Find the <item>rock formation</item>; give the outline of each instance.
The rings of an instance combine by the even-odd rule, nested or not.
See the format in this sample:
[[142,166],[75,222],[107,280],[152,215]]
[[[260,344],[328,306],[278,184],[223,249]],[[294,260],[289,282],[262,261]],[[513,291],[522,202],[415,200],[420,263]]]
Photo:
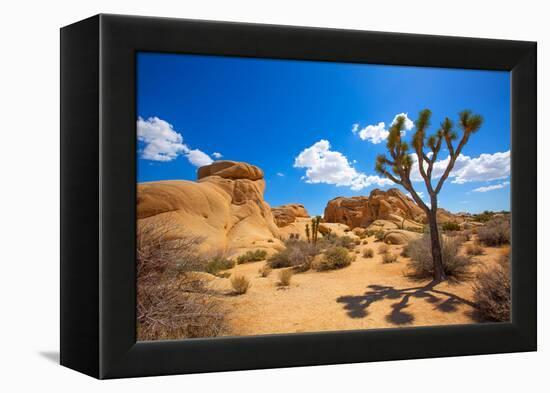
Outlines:
[[265,249],[269,251],[283,248],[279,231],[274,221],[270,207],[263,199],[265,183],[261,169],[249,164],[230,161],[218,161],[198,169],[198,182],[178,180],[143,183],[138,185],[137,200],[138,232],[140,226],[151,224],[156,227],[170,225],[172,237],[191,235],[204,237],[203,251],[225,250],[231,255],[239,254],[248,249]]
[[284,227],[296,221],[296,217],[305,218],[309,217],[309,214],[305,208],[302,204],[293,203],[271,208],[272,212],[275,222],[278,227]]
[[393,188],[386,191],[376,189],[372,190],[369,196],[344,197],[340,197],[330,200],[325,209],[324,218],[326,222],[332,222],[343,223],[352,228],[359,227],[366,227],[377,220],[387,220],[398,224],[402,223],[404,219],[415,222],[419,222],[423,221],[425,216],[423,211],[419,208],[413,200],[405,195],[397,189]]

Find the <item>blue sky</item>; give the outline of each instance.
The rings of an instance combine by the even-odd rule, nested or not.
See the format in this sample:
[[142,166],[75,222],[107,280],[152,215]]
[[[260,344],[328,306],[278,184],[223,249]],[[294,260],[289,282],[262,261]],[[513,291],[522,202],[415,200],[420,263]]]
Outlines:
[[[466,108],[482,115],[485,121],[480,131],[473,135],[463,151],[464,157],[441,191],[438,205],[452,211],[508,210],[510,195],[509,179],[510,121],[510,81],[508,72],[375,65],[172,54],[139,53],[137,58],[138,182],[172,179],[196,180],[197,167],[218,158],[246,162],[259,166],[264,172],[267,185],[265,199],[272,206],[294,202],[303,203],[311,214],[322,214],[328,200],[338,196],[368,195],[373,188],[390,188],[374,171],[375,155],[385,152],[385,135],[396,115],[404,113],[413,121],[421,109],[428,108],[433,111],[431,133],[447,115],[456,122],[458,113]],[[422,182],[415,182],[418,189],[423,191]],[[447,158],[447,152],[441,152],[439,158]],[[406,139],[415,131],[407,130]]]

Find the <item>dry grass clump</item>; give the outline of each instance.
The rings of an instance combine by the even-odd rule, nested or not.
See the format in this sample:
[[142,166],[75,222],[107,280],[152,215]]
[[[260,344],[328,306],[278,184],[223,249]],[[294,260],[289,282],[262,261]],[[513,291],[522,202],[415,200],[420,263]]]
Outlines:
[[246,293],[250,287],[251,285],[249,280],[244,276],[233,276],[230,281],[235,294],[241,295]]
[[[448,238],[442,237],[441,242],[443,265],[444,271],[447,277],[456,281],[464,280],[470,277],[470,268],[473,262],[470,256],[459,255],[459,250],[462,243],[461,239],[457,238]],[[433,264],[430,235],[426,234],[419,239],[409,242],[406,248],[406,253],[411,259],[409,266],[412,271],[411,275],[417,278],[429,278],[433,276]]]
[[479,241],[483,242],[486,246],[498,246],[510,243],[510,224],[509,220],[502,218],[496,218],[489,221],[482,227],[478,228],[477,232]]
[[459,224],[455,222],[450,221],[442,224],[441,227],[444,231],[460,231],[460,229],[461,229]]
[[260,261],[265,259],[267,255],[267,251],[265,250],[258,249],[253,251],[248,251],[244,254],[240,255],[237,259],[237,264]]
[[267,264],[272,268],[276,269],[278,268],[293,267],[300,271],[307,271],[310,267],[312,258],[320,252],[317,247],[305,241],[297,240],[290,240],[285,243],[286,247],[285,249],[274,254],[267,260]]
[[378,254],[381,255],[386,254],[389,250],[389,246],[386,244],[381,244],[378,248]]
[[260,276],[264,278],[269,276],[272,270],[272,268],[267,264],[260,268],[259,271]]
[[476,281],[474,285],[474,301],[476,304],[479,312],[484,319],[491,321],[502,322],[510,320],[511,297],[510,294],[510,278],[509,255],[508,253],[503,256],[498,265],[491,269],[487,268],[478,273]]
[[374,254],[374,250],[372,248],[368,248],[363,251],[363,257],[366,258],[373,258]]
[[319,271],[333,270],[343,268],[349,266],[353,260],[353,256],[351,256],[348,249],[343,247],[333,247],[328,249],[324,252],[323,256],[320,261],[316,268]]
[[398,256],[395,254],[388,251],[387,253],[382,254],[382,262],[385,264],[391,263],[395,263],[397,260]]
[[204,271],[205,262],[199,256],[198,248],[204,239],[200,237],[188,236],[175,238],[171,235],[177,227],[169,222],[162,225],[140,222],[138,226],[136,257],[137,269],[136,281],[137,297],[137,340],[175,339],[205,337],[214,337],[228,331],[225,321],[225,316],[220,304],[211,295],[200,278],[192,271]]
[[223,253],[220,253],[215,255],[206,263],[205,268],[206,272],[214,275],[218,275],[220,271],[225,270],[232,269],[235,265],[235,261],[232,260],[226,257]]
[[368,244],[368,240],[364,239],[366,240],[363,240],[362,244],[364,245]]
[[282,270],[279,272],[277,285],[280,286],[285,286],[285,287],[290,285],[291,279],[293,275],[293,271],[290,269],[284,269],[286,270]]
[[482,255],[484,253],[484,249],[483,248],[478,242],[473,242],[475,243],[467,244],[465,247],[465,251],[467,255],[474,256]]

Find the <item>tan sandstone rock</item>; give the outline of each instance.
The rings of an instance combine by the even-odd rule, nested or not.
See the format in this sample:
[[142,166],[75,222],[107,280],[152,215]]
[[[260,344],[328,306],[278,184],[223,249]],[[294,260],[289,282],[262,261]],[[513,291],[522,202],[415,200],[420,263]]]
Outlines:
[[203,251],[226,250],[230,255],[236,255],[251,249],[264,249],[268,251],[281,250],[284,246],[280,240],[281,236],[273,218],[270,207],[263,199],[265,184],[262,170],[250,164],[230,161],[218,161],[198,169],[198,182],[179,180],[151,182],[138,184],[137,197],[137,205],[138,227],[149,224],[157,226],[169,225],[173,237],[192,235],[204,237]]
[[296,221],[296,217],[305,218],[309,217],[309,214],[305,208],[302,204],[293,203],[271,208],[274,219],[278,227],[284,227]]
[[407,244],[412,240],[418,239],[421,235],[417,233],[404,230],[390,230],[385,234],[384,241],[385,243],[390,244],[398,245]]

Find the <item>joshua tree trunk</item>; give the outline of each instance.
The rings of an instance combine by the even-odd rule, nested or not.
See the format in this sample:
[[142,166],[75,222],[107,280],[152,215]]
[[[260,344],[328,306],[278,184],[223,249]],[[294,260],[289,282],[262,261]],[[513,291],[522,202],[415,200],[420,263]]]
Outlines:
[[[432,205],[432,206],[428,214],[428,220],[430,229],[431,245],[431,249],[433,262],[434,272],[434,282],[440,282],[446,280],[447,278],[444,271],[441,248],[441,244],[440,240],[439,231],[437,223],[437,205]],[[436,198],[432,198],[432,202]]]

